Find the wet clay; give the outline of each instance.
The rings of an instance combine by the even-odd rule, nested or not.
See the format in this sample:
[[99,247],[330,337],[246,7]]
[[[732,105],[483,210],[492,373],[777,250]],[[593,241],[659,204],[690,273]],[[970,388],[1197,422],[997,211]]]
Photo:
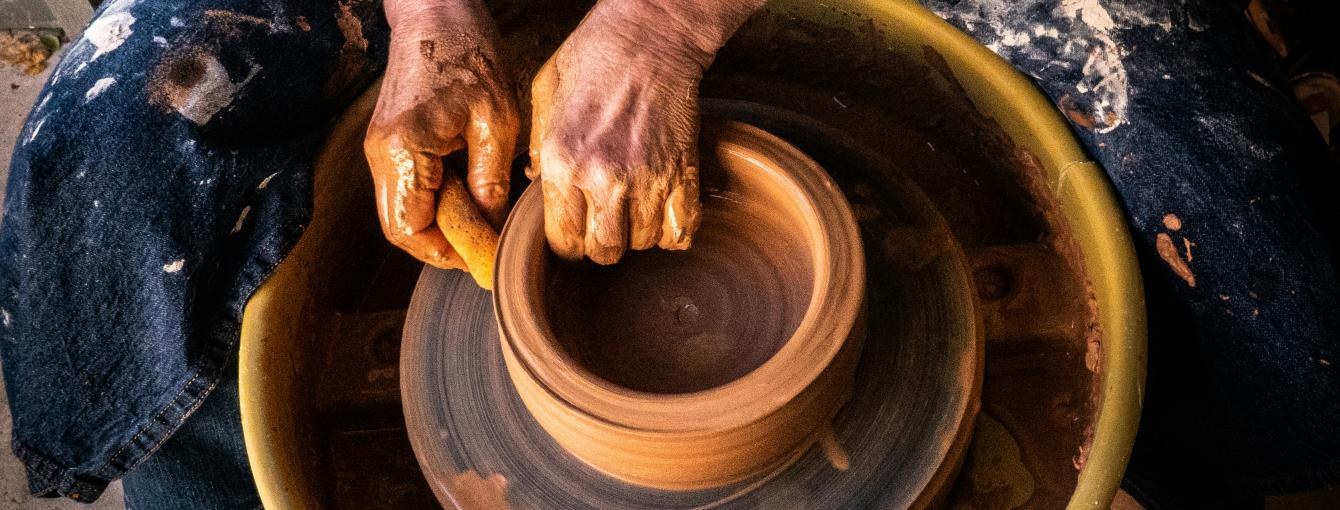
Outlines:
[[713,159],[701,174],[716,177],[718,182],[704,182],[703,222],[690,251],[652,250],[629,252],[619,264],[611,266],[550,260],[553,277],[545,293],[546,314],[565,352],[597,376],[624,388],[653,393],[689,393],[724,385],[750,372],[772,357],[796,330],[810,303],[814,268],[808,255],[816,249],[791,222],[800,213],[787,195],[769,186],[763,175],[745,172],[729,180]]
[[[1158,233],[1156,239],[1156,248],[1159,255],[1168,265],[1170,269],[1190,287],[1196,287],[1196,278],[1187,261],[1183,259],[1181,254],[1170,236],[1166,233]],[[1190,246],[1186,246],[1188,258],[1190,255]]]
[[495,300],[508,372],[523,403],[540,426],[571,454],[608,475],[633,484],[667,490],[697,490],[751,480],[786,466],[812,445],[849,397],[863,330],[855,326],[864,300],[864,258],[856,222],[849,205],[821,167],[781,140],[743,123],[705,119],[702,135],[703,222],[692,250],[635,252],[615,267],[559,262],[544,246],[540,197],[535,187],[520,199],[500,241]]

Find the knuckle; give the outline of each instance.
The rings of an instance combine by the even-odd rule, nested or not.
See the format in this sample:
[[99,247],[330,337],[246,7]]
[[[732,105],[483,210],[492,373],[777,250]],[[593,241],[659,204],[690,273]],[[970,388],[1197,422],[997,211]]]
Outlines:
[[627,188],[627,179],[628,173],[622,166],[612,163],[603,155],[584,159],[580,165],[582,187],[590,192],[608,196],[622,196]]
[[508,194],[508,186],[499,182],[489,182],[476,186],[476,195],[481,198],[492,201],[498,201],[507,198]]

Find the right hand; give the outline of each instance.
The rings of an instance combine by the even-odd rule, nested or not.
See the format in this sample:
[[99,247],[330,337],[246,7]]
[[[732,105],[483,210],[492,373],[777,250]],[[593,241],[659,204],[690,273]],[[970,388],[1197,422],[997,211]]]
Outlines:
[[363,145],[372,171],[379,221],[387,240],[425,263],[442,268],[466,269],[465,262],[435,222],[440,200],[464,199],[467,194],[451,192],[464,184],[459,176],[443,171],[442,157],[461,149],[468,149],[468,167],[465,178],[470,204],[446,204],[472,217],[462,221],[488,222],[485,228],[498,229],[507,214],[510,170],[520,126],[515,92],[498,59],[496,30],[486,11],[475,0],[387,0],[385,6],[392,29],[388,63],[379,98]]

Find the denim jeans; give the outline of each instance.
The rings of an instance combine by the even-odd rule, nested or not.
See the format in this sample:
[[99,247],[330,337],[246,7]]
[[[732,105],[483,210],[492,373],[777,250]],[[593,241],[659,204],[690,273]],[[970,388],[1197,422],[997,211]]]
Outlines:
[[152,454],[189,447],[165,442],[204,404],[215,405],[212,396],[235,356],[243,305],[298,239],[310,215],[312,158],[332,118],[382,71],[389,38],[380,3],[372,1],[116,0],[106,2],[54,70],[15,145],[0,237],[0,347],[14,427],[12,449],[25,464],[32,493],[90,501],[133,468],[153,469]]
[[261,508],[260,500],[253,482],[242,437],[238,396],[237,370],[234,363],[225,373],[215,389],[204,402],[160,448],[122,478],[127,510],[232,510]]

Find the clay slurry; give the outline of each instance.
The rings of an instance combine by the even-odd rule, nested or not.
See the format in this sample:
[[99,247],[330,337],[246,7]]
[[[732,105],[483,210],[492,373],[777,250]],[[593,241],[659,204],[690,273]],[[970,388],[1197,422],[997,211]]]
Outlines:
[[689,393],[720,386],[740,378],[767,361],[794,334],[810,302],[813,284],[813,269],[802,227],[783,224],[788,215],[777,212],[794,207],[782,195],[756,189],[746,192],[755,199],[746,202],[708,188],[703,195],[703,222],[690,250],[684,251],[651,250],[630,252],[614,266],[563,262],[551,257],[550,278],[545,294],[547,317],[564,352],[595,375],[628,389],[661,394]]

